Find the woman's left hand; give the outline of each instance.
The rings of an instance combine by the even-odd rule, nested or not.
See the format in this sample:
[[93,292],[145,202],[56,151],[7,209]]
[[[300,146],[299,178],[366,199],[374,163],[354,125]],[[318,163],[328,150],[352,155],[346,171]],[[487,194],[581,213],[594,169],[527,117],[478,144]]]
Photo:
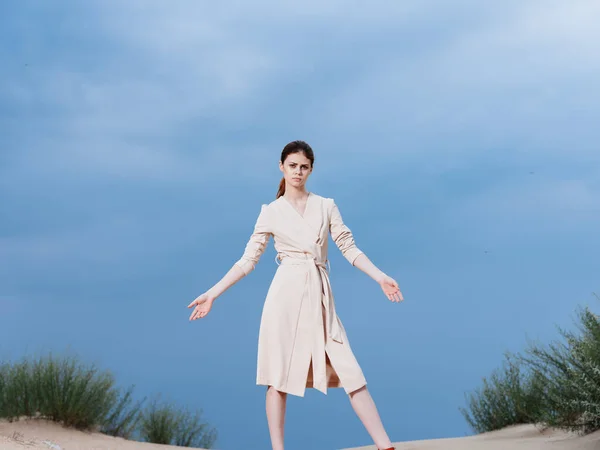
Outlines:
[[384,293],[390,301],[395,302],[400,302],[404,300],[403,296],[400,290],[397,282],[392,278],[386,275],[385,275],[378,281]]

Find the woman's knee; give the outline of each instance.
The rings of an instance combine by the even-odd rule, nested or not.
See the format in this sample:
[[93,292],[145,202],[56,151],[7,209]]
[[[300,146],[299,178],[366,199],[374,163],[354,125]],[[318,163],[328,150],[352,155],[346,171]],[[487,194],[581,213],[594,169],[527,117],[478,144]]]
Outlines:
[[356,394],[360,392],[365,391],[367,388],[366,384],[362,386],[349,392],[348,391],[348,396],[351,397],[352,397]]
[[288,393],[281,391],[277,390],[274,386],[270,385],[268,385],[267,388],[267,394],[269,394],[273,395],[277,394],[281,396],[284,396]]

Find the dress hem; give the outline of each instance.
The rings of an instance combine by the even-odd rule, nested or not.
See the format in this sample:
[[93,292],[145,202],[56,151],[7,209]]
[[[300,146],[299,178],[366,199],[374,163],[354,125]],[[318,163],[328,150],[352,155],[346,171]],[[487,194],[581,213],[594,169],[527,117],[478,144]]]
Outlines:
[[[257,380],[256,385],[259,386],[273,386],[277,391],[296,396],[300,397],[304,397],[306,389],[315,389],[321,392],[325,395],[327,395],[327,390],[323,391],[314,387],[313,385],[306,385],[302,391],[295,390],[291,390],[284,387],[275,383],[271,383],[267,381],[261,380]],[[349,394],[367,385],[367,382],[364,380],[356,384],[348,387],[344,386],[340,383],[327,383],[327,389],[341,388],[345,390],[346,394]]]

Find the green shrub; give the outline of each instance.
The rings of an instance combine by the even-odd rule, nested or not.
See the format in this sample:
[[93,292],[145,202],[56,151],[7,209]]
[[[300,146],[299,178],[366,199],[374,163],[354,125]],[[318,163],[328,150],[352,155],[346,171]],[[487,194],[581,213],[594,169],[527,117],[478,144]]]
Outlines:
[[499,429],[509,425],[525,423],[534,423],[586,434],[600,429],[600,318],[587,307],[579,310],[577,327],[580,332],[570,332],[559,329],[563,341],[551,343],[547,345],[530,344],[524,355],[518,355],[513,359],[508,357],[507,362],[502,369],[494,371],[489,380],[484,378],[482,387],[467,395],[467,408],[459,408],[471,428],[478,433]]
[[522,364],[510,354],[506,354],[502,368],[494,370],[489,378],[482,378],[483,386],[466,395],[468,408],[459,408],[463,416],[472,429],[478,433],[496,430],[512,425],[530,423],[539,415],[539,410],[543,407],[542,394],[545,388],[544,380],[533,373],[526,373]]
[[133,388],[131,387],[121,395],[118,400],[103,421],[100,431],[106,434],[127,439],[132,439],[136,432],[141,418],[140,409],[144,399],[132,407],[132,396]]
[[10,370],[10,365],[6,363],[0,363],[0,418],[5,418],[9,415],[8,406],[3,400],[7,394],[8,384],[9,386]]
[[142,439],[148,442],[186,447],[191,447],[212,448],[217,437],[216,430],[200,420],[201,414],[198,412],[192,415],[188,410],[182,408],[178,408],[171,404],[166,402],[159,403],[158,399],[154,399],[148,407],[142,412],[142,416],[140,430]]
[[545,380],[548,387],[545,398],[546,407],[542,411],[537,420],[550,426],[583,433],[588,433],[600,429],[600,319],[588,308],[581,308],[578,314],[579,323],[578,325],[579,333],[570,332],[560,329],[564,342],[554,342],[548,345],[531,344],[527,351],[527,356],[523,356],[522,360],[531,366]]
[[98,370],[94,365],[86,366],[73,357],[56,358],[51,356],[31,361],[24,358],[21,362],[0,364],[0,418],[13,421],[22,417],[36,417],[51,420],[73,428],[96,431],[129,439],[139,434],[149,442],[164,443],[188,447],[192,445],[196,447],[211,448],[216,439],[216,431],[200,420],[200,412],[193,415],[186,410],[167,405],[158,407],[155,401],[142,415],[141,406],[145,399],[133,404],[133,386],[124,392],[115,387],[115,380],[110,372]]
[[[51,356],[45,358],[41,357],[33,362],[26,359],[13,364],[4,363],[0,371],[0,417],[12,421],[22,416],[29,417],[39,417],[62,423],[66,426],[82,429],[93,429],[101,426],[118,403],[120,392],[115,386],[114,379],[109,372],[101,372],[94,366],[85,366],[72,357],[57,358]],[[129,412],[128,417],[136,412]]]

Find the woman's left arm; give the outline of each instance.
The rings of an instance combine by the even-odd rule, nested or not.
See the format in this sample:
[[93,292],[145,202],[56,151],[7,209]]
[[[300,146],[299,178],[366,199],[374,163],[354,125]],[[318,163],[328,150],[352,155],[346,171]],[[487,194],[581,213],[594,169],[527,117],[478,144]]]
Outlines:
[[353,265],[365,273],[375,281],[378,283],[387,275],[377,267],[375,265],[367,256],[365,253],[361,253],[355,260]]
[[361,250],[356,246],[353,235],[351,231],[344,222],[338,207],[333,199],[331,199],[331,204],[330,221],[329,225],[332,238],[346,259],[354,266],[358,268],[375,280],[381,287],[388,299],[395,302],[399,302],[404,299],[396,281],[377,268]]
[[390,301],[396,302],[400,302],[404,300],[403,295],[399,288],[398,283],[392,278],[387,275],[374,265],[366,255],[365,253],[361,253],[354,261],[353,265],[368,275],[379,284],[383,291]]

